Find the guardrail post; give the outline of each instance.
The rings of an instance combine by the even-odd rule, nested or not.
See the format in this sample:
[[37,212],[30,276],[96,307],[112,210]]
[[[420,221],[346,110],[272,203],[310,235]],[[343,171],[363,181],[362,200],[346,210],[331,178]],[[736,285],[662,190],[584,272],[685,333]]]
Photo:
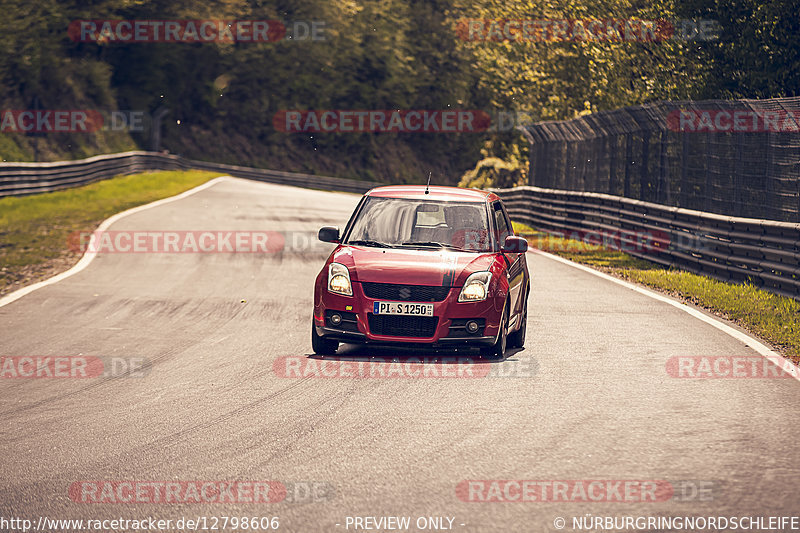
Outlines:
[[605,149],[607,145],[607,138],[604,136],[595,138],[592,144],[592,157],[594,165],[593,164],[592,181],[592,185],[590,190],[594,190],[598,192],[604,192],[604,188],[600,184],[601,159],[606,152]]
[[[766,137],[766,163],[764,167],[764,181],[765,203],[771,214],[770,218],[777,219],[783,219],[792,220],[788,217],[782,216],[778,208],[777,210],[773,179],[771,178],[772,168],[774,163],[773,156],[774,151],[773,144],[773,133],[769,130],[765,133]],[[800,180],[798,180],[798,201],[800,202]],[[798,212],[800,212],[800,203],[798,205]],[[800,218],[794,221],[800,222]]]
[[527,185],[534,185],[534,170],[538,170],[537,167],[537,162],[539,158],[537,157],[537,153],[540,148],[538,142],[533,142],[531,146],[529,146],[529,151]]
[[671,205],[671,194],[670,179],[668,165],[668,156],[667,152],[668,144],[668,137],[666,131],[662,131],[660,138],[660,157],[659,168],[659,187],[658,202],[663,203],[667,205]]
[[[705,180],[704,191],[704,205],[703,210],[709,212],[711,209],[712,199],[711,190],[712,192],[711,173],[709,167],[709,157],[703,157],[703,168]],[[707,132],[705,135],[705,145],[707,154],[711,143],[711,133]]]
[[606,144],[605,148],[609,154],[609,160],[608,183],[607,190],[609,194],[616,194],[615,185],[615,174],[617,163],[617,159],[618,139],[616,135],[606,138]]
[[626,157],[624,168],[624,177],[623,196],[627,197],[631,197],[630,184],[630,172],[633,156],[633,146],[632,134],[628,133],[625,137]]
[[734,199],[734,216],[748,216],[751,214],[745,212],[745,207],[743,204],[743,197],[741,189],[743,185],[743,165],[742,158],[744,146],[744,135],[740,133],[735,137],[737,138],[736,149],[735,167],[733,179]]
[[160,152],[161,132],[161,123],[163,118],[169,111],[169,109],[164,107],[159,107],[153,114],[152,118],[151,139],[151,151],[156,152]]
[[647,196],[649,192],[650,184],[650,180],[648,175],[649,159],[649,155],[650,133],[647,131],[642,131],[642,145],[641,160],[640,183],[639,199],[644,201],[648,199]]
[[688,170],[689,148],[688,137],[686,133],[681,133],[681,168],[680,189],[678,207],[688,207],[689,199]]

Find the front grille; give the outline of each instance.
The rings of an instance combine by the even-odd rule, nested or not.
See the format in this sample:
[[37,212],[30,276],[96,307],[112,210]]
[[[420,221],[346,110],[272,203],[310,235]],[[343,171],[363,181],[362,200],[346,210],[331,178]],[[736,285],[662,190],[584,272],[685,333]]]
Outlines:
[[434,336],[438,323],[439,317],[433,317],[404,316],[392,315],[376,315],[369,312],[368,320],[371,333],[377,335],[405,337],[410,337],[429,338]]
[[401,301],[424,302],[439,302],[445,300],[451,288],[447,286],[434,286],[412,285],[362,282],[362,286],[365,294],[368,298]]

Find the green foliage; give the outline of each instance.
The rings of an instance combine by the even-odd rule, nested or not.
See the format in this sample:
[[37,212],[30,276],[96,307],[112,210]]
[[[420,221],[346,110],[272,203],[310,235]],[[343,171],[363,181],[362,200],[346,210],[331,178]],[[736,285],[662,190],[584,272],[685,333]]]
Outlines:
[[[163,123],[162,147],[186,156],[220,161],[399,182],[422,181],[430,170],[444,182],[453,183],[481,158],[497,157],[516,167],[527,158],[527,143],[517,130],[462,134],[364,133],[288,134],[276,130],[271,119],[281,110],[370,109],[468,109],[524,113],[534,121],[570,119],[586,113],[662,99],[793,96],[800,92],[800,34],[797,25],[798,0],[662,0],[646,3],[623,0],[299,0],[213,0],[201,3],[184,0],[95,0],[87,2],[52,0],[0,0],[0,109],[27,109],[37,103],[43,109],[139,110],[151,113],[162,107],[170,109]],[[81,19],[247,19],[325,21],[325,42],[167,44],[76,43],[67,36],[69,22]],[[507,42],[471,41],[460,38],[456,29],[461,19],[592,19],[673,20],[685,18],[718,20],[721,38],[713,41],[606,42]],[[41,159],[62,159],[136,147],[149,148],[149,132],[127,134],[100,131],[94,134],[58,134],[39,139],[0,133],[0,158],[11,160],[32,159],[35,150]]]
[[466,172],[462,177],[459,183],[459,187],[464,187],[481,189],[494,188],[508,188],[524,184],[526,177],[523,168],[516,166],[495,157],[489,157],[478,162],[474,168]]
[[720,39],[697,43],[695,49],[697,60],[702,64],[707,74],[697,93],[701,98],[767,98],[800,95],[800,27],[798,23],[799,2],[795,0],[684,0],[680,5],[680,14],[685,17],[718,20]]

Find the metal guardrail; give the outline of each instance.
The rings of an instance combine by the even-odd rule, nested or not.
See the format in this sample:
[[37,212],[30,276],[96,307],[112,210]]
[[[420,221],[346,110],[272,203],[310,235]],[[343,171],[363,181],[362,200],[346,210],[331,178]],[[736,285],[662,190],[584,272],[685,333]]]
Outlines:
[[[720,215],[668,206],[601,193],[568,191],[525,186],[512,189],[496,190],[515,219],[546,232],[567,234],[620,234],[627,253],[661,264],[734,282],[750,281],[768,290],[800,300],[800,224]],[[121,175],[154,170],[201,169],[254,180],[302,187],[362,193],[380,183],[253,168],[184,159],[180,156],[153,152],[129,152],[94,157],[76,161],[45,163],[0,163],[0,196],[25,195],[64,189]],[[641,235],[649,235],[650,246],[640,247]]]
[[180,156],[155,152],[136,151],[123,153],[97,156],[82,160],[45,163],[0,163],[0,196],[26,195],[54,191],[87,184],[116,176],[154,170],[169,170],[198,169],[223,173],[233,176],[272,183],[319,189],[361,193],[381,184],[373,182],[254,168],[185,159]]
[[[732,282],[750,282],[772,292],[800,300],[800,224],[720,215],[652,203],[600,193],[569,191],[524,186],[511,189],[494,190],[504,201],[512,218],[545,232],[552,233],[602,236],[613,232],[621,238],[625,253],[660,264]],[[641,235],[647,235],[651,242],[646,246],[641,246]]]

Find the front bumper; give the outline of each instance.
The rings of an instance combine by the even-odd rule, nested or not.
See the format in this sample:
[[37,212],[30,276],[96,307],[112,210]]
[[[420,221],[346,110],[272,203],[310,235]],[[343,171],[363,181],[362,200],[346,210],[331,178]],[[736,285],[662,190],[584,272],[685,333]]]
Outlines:
[[[431,336],[427,333],[421,335],[377,334],[370,326],[371,321],[375,327],[378,322],[375,316],[371,317],[375,301],[388,301],[366,297],[360,282],[353,282],[353,297],[348,297],[330,293],[325,286],[315,286],[314,321],[317,335],[346,343],[409,344],[440,346],[489,345],[495,344],[505,299],[492,297],[480,302],[460,303],[456,301],[461,288],[451,287],[446,298],[440,302],[416,302],[433,304],[436,323]],[[482,326],[476,334],[471,335],[465,331],[464,324],[468,319],[477,320]],[[335,326],[331,324],[330,317],[333,312],[345,317],[341,324]]]

